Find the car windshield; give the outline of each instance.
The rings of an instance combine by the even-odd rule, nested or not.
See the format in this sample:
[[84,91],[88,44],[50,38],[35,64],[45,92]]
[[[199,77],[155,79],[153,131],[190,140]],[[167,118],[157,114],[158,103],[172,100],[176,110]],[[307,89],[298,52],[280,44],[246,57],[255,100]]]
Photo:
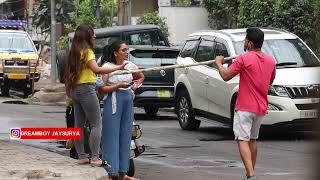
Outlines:
[[[320,66],[320,64],[319,60],[302,42],[298,39],[268,39],[270,40],[265,40],[262,49],[262,51],[272,56],[276,59],[278,68],[291,67],[316,67]],[[243,41],[237,41],[239,42],[234,42],[235,50],[236,50],[236,54],[239,54],[244,53]]]
[[0,36],[1,41],[0,42],[0,52],[7,52],[22,53],[20,52],[27,53],[35,53],[36,51],[31,40],[26,34],[14,33],[1,33]]
[[141,66],[148,66],[152,67],[155,66],[164,65],[175,64],[176,59],[179,53],[179,51],[177,50],[141,50],[137,49],[130,52],[130,55],[134,57],[132,60],[133,60],[136,65]]

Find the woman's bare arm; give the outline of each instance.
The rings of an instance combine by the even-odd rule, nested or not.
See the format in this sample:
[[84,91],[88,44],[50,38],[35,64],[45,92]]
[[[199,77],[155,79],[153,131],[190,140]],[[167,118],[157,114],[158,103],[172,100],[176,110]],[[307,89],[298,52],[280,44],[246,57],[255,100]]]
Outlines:
[[117,70],[123,70],[126,64],[127,63],[125,63],[121,65],[116,65],[112,67],[99,67],[94,59],[90,60],[87,63],[88,68],[89,68],[96,74],[107,74],[113,72]]

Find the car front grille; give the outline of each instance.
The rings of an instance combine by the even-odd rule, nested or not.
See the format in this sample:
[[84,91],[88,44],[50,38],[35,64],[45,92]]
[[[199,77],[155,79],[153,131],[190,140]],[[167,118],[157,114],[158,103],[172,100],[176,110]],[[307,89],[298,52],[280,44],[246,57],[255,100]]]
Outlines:
[[287,92],[288,92],[289,96],[294,99],[303,98],[319,98],[320,96],[320,85],[312,85],[308,86],[292,87],[291,86],[285,87]]

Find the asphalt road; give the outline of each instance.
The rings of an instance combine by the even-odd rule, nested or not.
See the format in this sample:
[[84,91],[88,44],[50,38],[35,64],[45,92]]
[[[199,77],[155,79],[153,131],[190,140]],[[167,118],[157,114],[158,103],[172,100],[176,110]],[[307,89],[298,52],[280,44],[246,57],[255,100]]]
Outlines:
[[[135,159],[136,169],[136,176],[144,180],[171,179],[199,180],[206,179],[219,179],[223,180],[240,179],[244,176],[244,170],[238,152],[236,143],[233,139],[233,135],[231,130],[219,124],[202,123],[199,131],[185,131],[181,130],[175,116],[170,109],[162,110],[156,118],[150,118],[145,115],[141,109],[136,109],[135,119],[142,129],[143,133],[140,142],[146,145],[146,152]],[[265,180],[270,179],[279,180],[288,179],[293,180],[312,179],[312,174],[314,154],[313,155],[314,147],[313,133],[304,133],[283,131],[280,133],[271,133],[261,133],[263,134],[258,144],[259,154],[257,161],[256,172],[259,180]],[[64,113],[64,107],[54,106],[39,106],[27,105],[7,104],[1,103],[6,99],[0,98],[0,139],[9,139],[9,130],[13,127],[58,127],[65,126]],[[59,141],[25,141],[25,143],[68,156],[68,152]]]

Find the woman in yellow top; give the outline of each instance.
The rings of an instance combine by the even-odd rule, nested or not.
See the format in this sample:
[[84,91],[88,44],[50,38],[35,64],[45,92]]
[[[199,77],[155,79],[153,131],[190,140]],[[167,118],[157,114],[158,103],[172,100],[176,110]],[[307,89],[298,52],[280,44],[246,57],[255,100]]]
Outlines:
[[91,129],[89,140],[89,144],[91,151],[91,161],[89,160],[89,156],[85,153],[84,146],[84,137],[80,140],[75,140],[75,145],[79,158],[79,164],[85,164],[90,163],[94,166],[99,166],[105,163],[99,158],[99,153],[101,137],[102,124],[99,101],[96,94],[96,74],[107,74],[114,71],[119,70],[124,68],[125,64],[112,67],[99,67],[96,62],[95,55],[92,49],[95,41],[95,36],[93,28],[89,25],[80,25],[75,32],[68,58],[65,80],[65,84],[67,93],[72,98],[74,110],[75,123],[75,127],[82,128],[83,135],[84,131],[84,126],[87,120]]

